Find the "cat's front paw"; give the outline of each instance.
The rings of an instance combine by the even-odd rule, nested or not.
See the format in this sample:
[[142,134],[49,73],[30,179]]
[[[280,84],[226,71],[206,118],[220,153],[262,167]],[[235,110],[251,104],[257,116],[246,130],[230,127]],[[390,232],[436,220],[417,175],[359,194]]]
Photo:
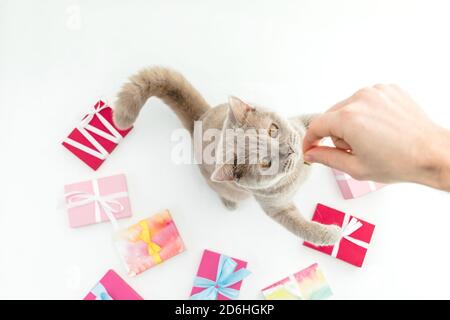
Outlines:
[[130,128],[134,123],[136,119],[136,116],[131,115],[127,108],[124,106],[118,104],[114,110],[113,113],[113,122],[118,129],[124,130]]
[[322,229],[321,234],[318,240],[315,244],[321,246],[333,245],[337,243],[341,238],[342,230],[339,226],[335,225],[322,225]]

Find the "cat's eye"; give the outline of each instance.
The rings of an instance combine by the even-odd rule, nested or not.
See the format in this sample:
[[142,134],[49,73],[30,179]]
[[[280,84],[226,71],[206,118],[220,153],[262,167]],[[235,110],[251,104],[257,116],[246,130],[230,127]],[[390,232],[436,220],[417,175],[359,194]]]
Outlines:
[[261,163],[260,164],[261,167],[265,169],[270,168],[271,166],[271,160],[269,159],[263,159]]
[[279,127],[274,123],[273,122],[269,128],[268,134],[269,132],[270,137],[275,138],[278,136]]

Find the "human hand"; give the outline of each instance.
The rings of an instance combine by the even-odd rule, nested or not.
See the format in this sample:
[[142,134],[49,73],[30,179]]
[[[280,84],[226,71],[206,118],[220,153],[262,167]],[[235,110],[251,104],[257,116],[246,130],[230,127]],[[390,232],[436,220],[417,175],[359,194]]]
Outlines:
[[[361,180],[372,180],[380,182],[388,182],[409,181],[425,184],[450,191],[450,132],[434,124],[408,94],[395,85],[378,85],[360,90],[349,98],[335,105],[325,113],[312,120],[305,137],[303,147],[305,161],[320,163],[348,173],[355,178]],[[336,148],[319,146],[319,142],[326,137],[331,137]]]

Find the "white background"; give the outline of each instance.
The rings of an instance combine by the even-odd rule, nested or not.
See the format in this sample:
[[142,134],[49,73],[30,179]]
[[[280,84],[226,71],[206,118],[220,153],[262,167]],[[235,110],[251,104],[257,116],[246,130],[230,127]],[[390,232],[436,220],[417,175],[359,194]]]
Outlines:
[[235,213],[226,211],[215,194],[208,188],[195,165],[176,165],[171,162],[171,132],[181,126],[175,115],[158,100],[149,101],[132,132],[98,171],[94,172],[59,144],[100,96],[112,100],[126,77],[146,65],[161,64],[178,69],[198,88],[211,105],[224,102],[229,94],[270,107],[287,116],[323,111],[363,86],[395,82],[406,88],[436,121],[450,128],[449,96],[450,72],[450,4],[446,1],[293,1],[98,1],[0,1],[0,169],[0,298],[81,299],[110,267],[126,277],[111,241],[111,227],[107,223],[75,229],[69,228],[65,211],[57,208],[64,184],[122,172],[127,175],[134,217],[120,222],[124,226],[164,208],[170,209],[188,248],[186,252],[128,281],[146,299],[187,298],[204,247],[248,261],[253,274],[244,281],[240,298],[259,299],[261,288],[317,261],[324,270],[336,299],[449,298],[450,270],[449,244],[450,198],[448,194],[417,185],[397,184],[355,200],[343,200],[329,168],[314,166],[312,176],[302,187],[294,201],[309,219],[318,201],[376,223],[373,241],[362,269],[357,268],[302,246],[299,240],[266,217],[253,200],[243,203]]

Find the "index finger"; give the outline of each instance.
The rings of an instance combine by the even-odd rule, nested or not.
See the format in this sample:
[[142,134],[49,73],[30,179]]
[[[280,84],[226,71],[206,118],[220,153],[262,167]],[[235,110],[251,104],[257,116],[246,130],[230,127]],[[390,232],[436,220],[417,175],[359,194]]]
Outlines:
[[338,138],[342,138],[341,129],[339,125],[339,121],[336,112],[327,112],[313,119],[310,124],[303,141],[303,152],[305,152],[317,145],[323,138],[327,137],[334,136]]

